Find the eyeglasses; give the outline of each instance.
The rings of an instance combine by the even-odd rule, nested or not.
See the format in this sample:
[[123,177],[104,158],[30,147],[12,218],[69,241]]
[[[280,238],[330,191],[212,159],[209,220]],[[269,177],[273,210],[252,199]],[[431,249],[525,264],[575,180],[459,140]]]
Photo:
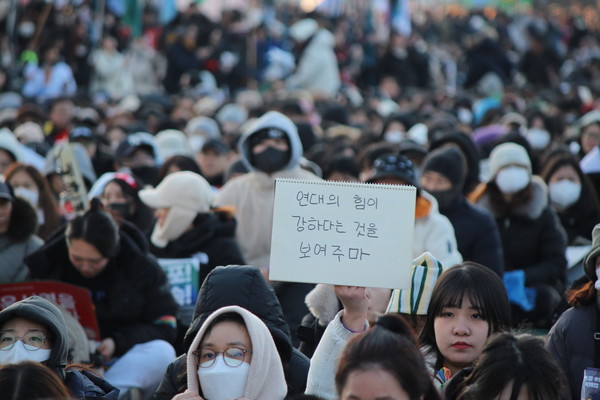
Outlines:
[[22,336],[16,336],[10,332],[0,332],[0,350],[10,350],[19,339],[25,344],[34,347],[36,351],[41,348],[44,344],[47,338],[40,332],[33,331],[26,334]]
[[197,358],[199,366],[202,368],[208,368],[213,366],[219,354],[221,354],[226,365],[233,367],[238,367],[243,363],[247,353],[252,353],[252,351],[236,347],[231,347],[222,352],[218,352],[208,349],[204,349],[194,352]]

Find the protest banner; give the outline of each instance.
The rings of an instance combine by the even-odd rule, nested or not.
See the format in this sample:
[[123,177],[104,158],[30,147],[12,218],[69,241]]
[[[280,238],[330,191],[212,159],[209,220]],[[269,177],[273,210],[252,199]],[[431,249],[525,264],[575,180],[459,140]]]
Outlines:
[[412,186],[333,182],[310,180],[276,179],[270,266],[270,280],[284,281],[401,289],[409,287],[416,194],[416,189]]
[[100,342],[101,337],[95,313],[95,308],[88,289],[66,283],[54,281],[33,281],[8,284],[0,284],[0,311],[16,302],[31,296],[36,295],[46,299],[60,307],[75,318],[81,325],[90,341]]
[[199,289],[199,273],[202,260],[201,256],[207,259],[206,253],[199,253],[189,258],[163,259],[157,259],[158,263],[165,272],[170,285],[171,292],[175,300],[180,306],[177,317],[183,323],[187,325],[191,322]]

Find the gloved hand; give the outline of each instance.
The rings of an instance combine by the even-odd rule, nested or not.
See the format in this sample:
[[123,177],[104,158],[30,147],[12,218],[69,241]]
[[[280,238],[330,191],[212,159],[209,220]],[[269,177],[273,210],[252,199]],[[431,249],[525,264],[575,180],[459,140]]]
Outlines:
[[526,312],[532,311],[535,306],[535,302],[537,293],[535,289],[531,288],[525,287],[525,274],[523,270],[514,270],[505,272],[503,278],[504,283],[508,296],[510,302],[518,306]]

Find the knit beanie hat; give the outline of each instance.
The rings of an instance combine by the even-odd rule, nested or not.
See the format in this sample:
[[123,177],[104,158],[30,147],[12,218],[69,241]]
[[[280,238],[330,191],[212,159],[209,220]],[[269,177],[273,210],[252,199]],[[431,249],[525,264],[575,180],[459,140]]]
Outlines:
[[462,154],[456,147],[446,147],[444,148],[440,148],[427,155],[423,162],[422,172],[431,171],[436,172],[444,176],[451,182],[453,187],[461,191],[465,180],[466,167],[466,163]]
[[600,224],[597,224],[594,228],[592,234],[592,247],[585,256],[583,260],[584,271],[588,278],[594,283],[598,278],[596,272],[596,259],[600,254]]
[[381,156],[374,161],[373,165],[376,171],[374,176],[367,181],[369,183],[374,183],[381,179],[392,177],[400,179],[406,183],[406,184],[414,186],[418,188],[419,186],[417,182],[413,163],[407,158],[402,155],[396,154],[389,154]]
[[492,151],[489,158],[490,162],[490,180],[494,179],[499,170],[509,165],[518,165],[526,168],[529,171],[530,175],[532,171],[531,162],[526,150],[521,146],[515,143],[510,142],[497,145]]
[[397,289],[393,291],[387,308],[386,313],[394,312],[412,315],[427,315],[427,312],[433,289],[439,277],[444,271],[448,269],[429,252],[426,252],[413,260],[411,271],[411,283],[409,289]]

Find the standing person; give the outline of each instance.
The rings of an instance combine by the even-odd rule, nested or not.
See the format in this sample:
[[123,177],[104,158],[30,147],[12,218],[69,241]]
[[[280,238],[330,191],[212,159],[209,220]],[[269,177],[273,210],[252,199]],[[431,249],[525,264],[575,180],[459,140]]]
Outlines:
[[5,182],[0,182],[0,275],[0,283],[11,283],[23,281],[26,279],[28,272],[27,266],[24,260],[28,256],[40,248],[44,243],[35,233],[37,226],[37,220],[36,213],[27,201],[19,197],[14,196],[12,189]]
[[[275,178],[310,179],[318,179],[315,175],[302,169],[299,165],[303,150],[296,127],[290,119],[278,112],[270,111],[255,121],[241,137],[238,146],[242,161],[250,172],[227,182],[218,194],[215,202],[217,206],[235,206],[237,223],[236,238],[246,262],[260,268],[268,278],[269,262],[271,247],[271,230],[273,219]],[[291,331],[294,332],[303,317],[308,311],[304,303],[304,297],[313,286],[301,283],[279,283],[275,288]]]
[[488,267],[502,277],[503,269],[502,245],[496,224],[491,214],[487,211],[468,202],[463,195],[463,187],[465,180],[465,164],[464,157],[456,147],[445,147],[430,153],[423,162],[422,172],[420,180],[421,186],[431,194],[437,201],[440,212],[448,218],[452,224],[455,232],[458,248],[464,260],[478,263]]
[[[69,353],[68,342],[68,328],[62,313],[56,306],[49,301],[38,296],[32,296],[12,304],[0,312],[0,366],[27,361],[39,362],[51,369],[68,388],[74,399],[81,400],[101,399],[108,400],[118,400],[119,391],[103,379],[84,369],[73,368],[67,365]],[[5,394],[5,390],[0,393]]]
[[[202,285],[195,307],[193,321],[186,333],[183,344],[187,353],[198,332],[210,315],[221,308],[228,306],[240,306],[258,317],[267,327],[274,341],[283,366],[289,395],[296,395],[304,393],[310,360],[293,347],[291,335],[275,293],[263,277],[259,269],[253,266],[240,265],[218,266],[208,276]],[[186,354],[183,354],[170,364],[161,383],[154,396],[154,400],[170,400],[178,393],[184,390],[186,383],[185,375],[186,365]]]
[[101,41],[101,46],[90,54],[89,62],[94,72],[90,88],[91,94],[105,94],[112,100],[118,100],[130,94],[134,93],[134,83],[132,73],[132,66],[128,65],[128,59],[117,50],[117,39],[107,34]]
[[600,368],[600,354],[598,354],[596,334],[600,323],[600,305],[598,298],[600,263],[600,223],[594,227],[592,234],[593,243],[591,248],[583,259],[585,273],[589,280],[580,288],[569,290],[566,295],[567,300],[572,307],[563,313],[551,329],[547,337],[546,347],[554,357],[562,370],[567,376],[571,394],[573,400],[580,399],[584,373],[587,368]]
[[504,278],[512,305],[513,324],[517,324],[526,320],[541,328],[549,328],[551,314],[558,303],[565,284],[566,266],[565,252],[566,238],[556,214],[548,202],[547,188],[542,179],[531,174],[531,161],[524,148],[514,143],[504,143],[494,148],[490,155],[490,180],[479,189],[476,204],[491,212],[495,218],[502,242],[504,254]]
[[105,379],[125,392],[130,389],[141,390],[147,399],[158,385],[167,366],[175,358],[175,351],[170,343],[176,338],[176,318],[177,306],[170,292],[165,274],[152,258],[144,253],[124,231],[120,231],[111,217],[100,209],[100,202],[96,199],[90,203],[90,208],[85,214],[77,216],[69,222],[64,233],[58,234],[43,247],[27,259],[31,279],[57,280],[86,288],[90,290],[103,340],[97,350],[110,365],[105,374]]
[[194,339],[186,358],[187,374],[187,387],[184,393],[176,395],[172,400],[203,400],[204,398],[212,400],[242,399],[247,400],[283,400],[287,392],[283,369],[275,344],[265,324],[253,314],[239,306],[229,306],[218,309],[207,318]]
[[156,221],[153,227],[150,237],[150,252],[159,258],[178,258],[197,257],[200,261],[199,286],[207,276],[216,266],[235,264],[245,264],[243,257],[235,239],[236,221],[228,212],[212,212],[213,192],[208,182],[198,174],[188,171],[182,171],[170,174],[154,189],[145,189],[140,192],[140,197],[143,202],[155,210]]
[[335,39],[332,33],[325,29],[320,27],[317,21],[309,17],[293,24],[289,30],[290,37],[295,41],[296,45],[300,48],[300,52],[295,73],[286,80],[286,86],[290,89],[304,89],[317,96],[326,97],[334,97],[340,88],[341,84],[340,72],[334,50]]

